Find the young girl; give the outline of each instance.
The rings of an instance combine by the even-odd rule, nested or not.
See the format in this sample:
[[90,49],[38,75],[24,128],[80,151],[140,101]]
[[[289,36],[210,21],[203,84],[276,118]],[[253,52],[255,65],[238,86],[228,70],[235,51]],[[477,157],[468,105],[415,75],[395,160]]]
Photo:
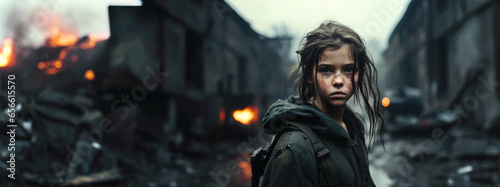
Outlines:
[[[377,75],[376,70],[363,42],[358,34],[348,27],[333,21],[327,21],[311,32],[302,40],[301,49],[297,51],[300,57],[300,62],[291,73],[290,77],[298,75],[295,86],[299,93],[298,97],[293,95],[284,100],[279,100],[270,107],[263,118],[264,130],[269,133],[277,134],[270,158],[264,170],[261,185],[267,186],[375,186],[371,178],[364,137],[364,126],[346,103],[354,94],[355,104],[363,104],[363,112],[368,113],[370,124],[370,142],[374,136],[374,128],[376,124],[384,125],[379,110],[379,91],[377,85]],[[316,136],[319,141],[314,142],[315,138],[298,126],[307,126]],[[324,145],[327,151],[318,151],[317,145]]]

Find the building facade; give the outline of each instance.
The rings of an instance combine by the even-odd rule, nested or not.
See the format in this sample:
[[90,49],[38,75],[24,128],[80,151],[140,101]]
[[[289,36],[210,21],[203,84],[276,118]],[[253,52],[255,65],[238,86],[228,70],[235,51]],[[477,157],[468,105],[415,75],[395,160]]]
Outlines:
[[[104,69],[109,69],[106,80],[106,90],[119,90],[120,93],[129,91],[142,84],[144,79],[159,83],[157,87],[147,91],[148,97],[140,103],[149,103],[142,107],[146,110],[155,110],[158,115],[152,116],[147,112],[145,132],[161,139],[161,129],[182,129],[185,135],[190,136],[196,131],[204,136],[214,134],[210,131],[218,132],[226,126],[241,126],[232,116],[234,111],[250,107],[256,116],[251,126],[243,127],[242,131],[257,132],[260,128],[260,118],[267,107],[277,99],[284,97],[285,72],[282,65],[290,63],[287,52],[290,46],[290,37],[269,38],[259,34],[225,2],[220,0],[199,0],[177,1],[144,0],[142,6],[109,6],[110,31],[111,35],[109,41],[109,62]],[[150,80],[155,71],[160,76]]]
[[401,87],[405,86],[418,88],[422,93],[426,110],[432,110],[453,109],[459,112],[466,124],[486,130],[487,129],[498,128],[500,116],[499,90],[500,74],[499,38],[500,14],[500,2],[492,0],[461,0],[457,1],[447,0],[439,1],[417,0],[411,2],[406,12],[390,37],[388,48],[383,54],[388,67],[386,77],[393,77],[384,83],[386,87]]

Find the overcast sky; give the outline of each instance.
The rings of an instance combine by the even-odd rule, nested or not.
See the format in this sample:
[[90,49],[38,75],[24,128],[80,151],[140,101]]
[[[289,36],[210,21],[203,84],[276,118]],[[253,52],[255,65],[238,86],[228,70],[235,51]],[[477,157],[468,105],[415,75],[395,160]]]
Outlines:
[[229,5],[250,24],[252,28],[261,34],[271,37],[276,35],[276,27],[284,27],[281,25],[286,25],[289,33],[294,39],[292,46],[292,51],[297,50],[300,40],[305,34],[318,26],[322,22],[329,19],[338,21],[356,30],[366,41],[382,49],[369,49],[379,51],[386,47],[388,39],[392,31],[406,10],[410,0],[315,0],[225,0]]
[[23,35],[25,39],[23,44],[36,46],[41,45],[46,39],[45,33],[40,31],[52,22],[62,21],[64,23],[59,25],[73,28],[82,36],[92,33],[107,36],[109,36],[109,25],[107,9],[109,5],[139,5],[142,3],[138,0],[22,0],[22,2],[10,0],[0,0],[0,24],[3,29],[0,29],[0,38],[12,37],[18,34],[14,29],[20,25],[24,25],[27,29]]
[[[382,47],[386,47],[387,39],[395,25],[401,18],[410,0],[302,0],[226,0],[227,3],[253,27],[259,33],[271,37],[276,35],[276,27],[282,28],[284,24],[288,29],[289,34],[295,38],[294,48],[298,47],[299,39],[304,36],[307,32],[315,28],[323,21],[329,19],[338,21],[355,29],[367,42],[371,40],[377,40],[381,42]],[[76,28],[81,32],[109,32],[108,23],[107,14],[107,5],[112,4],[140,4],[140,0],[24,0],[23,3],[14,2],[9,0],[0,0],[0,9],[3,12],[0,21],[5,23],[6,19],[28,19],[29,13],[35,12],[35,10],[45,10],[52,5],[56,13],[61,15],[73,22],[77,22],[86,27]],[[82,20],[92,20],[85,23],[87,24],[81,24]],[[9,16],[13,13],[20,16]]]
[[[293,41],[290,52],[291,57],[295,57],[294,52],[298,47],[301,38],[308,32],[314,29],[322,22],[329,19],[338,21],[356,30],[365,40],[374,58],[379,58],[380,54],[386,46],[389,35],[406,10],[410,0],[292,0],[225,0],[231,7],[250,24],[252,28],[262,35],[270,37],[276,36],[278,32],[283,32],[282,28],[286,27],[289,35],[293,36]],[[76,29],[81,36],[91,33],[103,33],[109,35],[109,25],[107,17],[107,6],[119,4],[128,5],[140,4],[140,0],[25,0],[21,3],[8,0],[0,0],[0,10],[2,14],[0,21],[5,29],[0,29],[0,37],[11,37],[14,24],[26,23],[34,12],[42,12],[37,15],[43,19],[46,11],[52,7],[54,15],[62,15],[68,24],[76,24],[68,26]],[[47,38],[40,32],[32,32],[29,37],[29,42],[36,46],[40,44]],[[48,18],[52,20],[53,16]]]

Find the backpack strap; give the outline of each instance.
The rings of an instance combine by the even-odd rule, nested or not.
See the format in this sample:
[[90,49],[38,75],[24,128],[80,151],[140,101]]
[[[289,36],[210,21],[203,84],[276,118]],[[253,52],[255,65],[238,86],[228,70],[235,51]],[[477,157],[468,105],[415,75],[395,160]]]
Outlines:
[[288,124],[298,128],[302,131],[308,136],[311,143],[312,144],[316,154],[317,161],[320,162],[329,186],[340,186],[339,181],[335,172],[332,161],[329,158],[329,154],[330,152],[322,142],[316,134],[309,126],[301,124],[302,123],[292,122],[288,122]]
[[251,187],[259,187],[260,181],[260,177],[262,176],[271,156],[273,150],[282,134],[283,133],[277,133],[272,141],[271,145],[267,145],[259,148],[252,152],[250,159],[251,166],[252,172],[251,183]]

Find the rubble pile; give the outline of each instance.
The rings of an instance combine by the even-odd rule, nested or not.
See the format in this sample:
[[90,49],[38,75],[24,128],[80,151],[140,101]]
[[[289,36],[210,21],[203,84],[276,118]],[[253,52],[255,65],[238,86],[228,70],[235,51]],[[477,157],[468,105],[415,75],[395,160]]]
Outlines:
[[392,186],[409,186],[413,187],[428,186],[499,186],[500,182],[500,138],[486,136],[486,133],[474,129],[462,128],[451,129],[443,136],[442,141],[432,140],[431,136],[427,137],[422,136],[388,137],[385,145],[387,152],[384,151],[381,145],[377,145],[371,157],[371,161],[374,166],[382,169],[392,181]]
[[[0,182],[0,186],[85,186],[116,185],[153,183],[160,178],[183,179],[184,177],[195,174],[195,167],[192,162],[200,162],[207,157],[215,154],[206,143],[191,140],[173,130],[171,136],[160,141],[151,141],[146,143],[138,137],[125,137],[136,141],[121,142],[113,139],[116,135],[96,131],[104,119],[114,119],[112,114],[104,114],[94,106],[93,100],[83,95],[72,96],[61,92],[45,90],[35,97],[18,96],[16,119],[19,124],[16,133],[16,168],[18,172],[16,180]],[[8,134],[2,133],[0,137],[0,158],[8,161],[9,153],[7,147],[9,139]],[[116,123],[116,133],[133,134],[136,130],[125,121],[114,120],[121,123]],[[0,174],[6,176],[8,165],[4,162],[0,162]],[[7,123],[7,113],[3,111],[7,106],[0,106],[3,110],[0,114],[0,121]],[[148,181],[144,180],[144,175],[156,176],[157,179]],[[212,167],[205,164],[205,171],[198,171],[196,174],[209,172]],[[165,180],[161,179],[165,182],[171,182],[176,180]]]

